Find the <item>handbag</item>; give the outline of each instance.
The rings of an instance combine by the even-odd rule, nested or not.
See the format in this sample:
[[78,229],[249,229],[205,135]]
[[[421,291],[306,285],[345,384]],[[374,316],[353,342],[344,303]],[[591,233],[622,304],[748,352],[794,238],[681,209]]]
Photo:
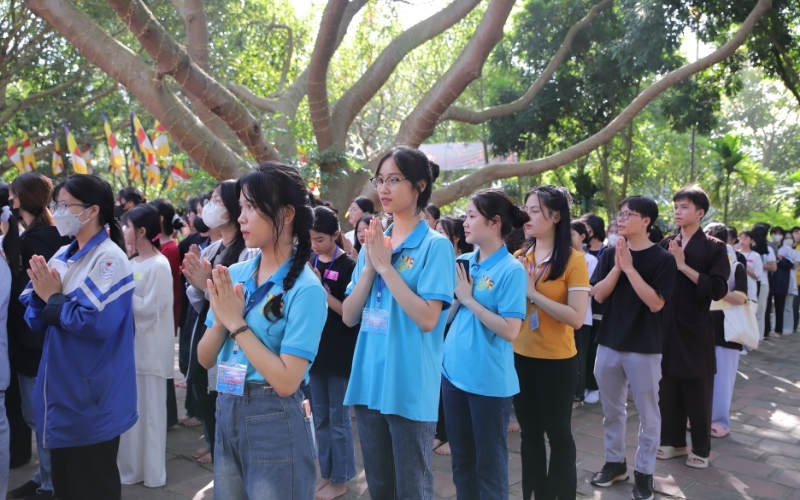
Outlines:
[[738,343],[746,346],[753,350],[757,349],[759,341],[759,330],[755,312],[757,307],[756,303],[748,300],[744,305],[733,305],[728,309],[723,311],[724,315],[724,336],[726,341]]

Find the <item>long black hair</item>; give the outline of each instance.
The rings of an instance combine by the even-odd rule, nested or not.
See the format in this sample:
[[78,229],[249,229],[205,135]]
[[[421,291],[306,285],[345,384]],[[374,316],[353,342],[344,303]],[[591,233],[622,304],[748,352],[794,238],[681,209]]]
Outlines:
[[[319,205],[313,208],[314,220],[312,230],[318,233],[333,236],[340,231],[339,219],[335,211],[327,206]],[[336,245],[340,247],[343,245],[341,232],[335,240]]]
[[314,222],[314,216],[311,206],[307,187],[297,170],[290,166],[276,162],[266,162],[242,176],[236,183],[237,200],[241,194],[258,209],[259,215],[273,223],[275,234],[275,245],[278,245],[279,237],[286,227],[283,209],[289,206],[295,211],[291,229],[297,243],[295,253],[290,269],[283,281],[283,292],[269,300],[264,308],[264,316],[274,320],[282,317],[283,295],[292,288],[305,266],[312,252],[310,232]]
[[241,214],[241,207],[239,203],[239,191],[237,181],[231,179],[219,183],[214,189],[218,194],[229,216],[229,221],[236,229],[235,237],[232,243],[220,253],[217,263],[226,267],[239,262],[240,255],[245,250],[246,246],[240,227],[238,220]]
[[157,199],[149,203],[156,208],[163,219],[161,231],[165,236],[171,236],[175,230],[180,230],[186,225],[182,218],[178,216],[173,205],[167,199]]
[[[550,260],[549,269],[545,281],[558,279],[564,274],[572,251],[571,243],[570,208],[569,192],[564,188],[544,184],[529,191],[525,195],[525,204],[531,196],[537,196],[542,211],[547,211],[549,218],[560,217],[555,226],[554,246]],[[535,246],[536,238],[531,238],[526,252]]]
[[[438,164],[430,161],[426,155],[417,149],[406,146],[396,146],[391,149],[380,159],[375,175],[379,174],[382,166],[385,161],[390,158],[394,159],[395,164],[401,172],[419,194],[417,200],[416,214],[420,212],[426,208],[430,199],[433,187],[433,184],[438,177],[440,170]],[[419,181],[425,181],[425,188],[421,190],[419,187]]]
[[160,251],[160,236],[161,230],[160,213],[152,204],[140,204],[135,207],[124,214],[122,220],[124,224],[129,225],[135,229],[144,228],[146,237],[155,248]]
[[500,219],[501,227],[500,234],[501,238],[505,238],[514,228],[520,228],[531,219],[527,213],[523,211],[510,199],[506,193],[500,190],[490,188],[481,190],[475,193],[470,199],[479,213],[489,221],[497,217]]
[[[98,221],[101,227],[108,225],[110,239],[115,243],[125,252],[126,248],[120,226],[114,215],[114,207],[115,203],[113,191],[109,183],[98,176],[85,174],[73,174],[61,185],[56,187],[60,189],[64,189],[71,195],[82,202],[89,205],[95,205],[99,206]],[[58,192],[57,188],[54,194]]]
[[365,223],[368,228],[374,216],[372,215],[366,215],[361,217],[357,223],[354,229],[354,241],[353,246],[356,252],[361,252],[362,245],[358,237],[358,227],[361,223]]
[[445,216],[437,220],[437,224],[441,225],[448,238],[460,254],[471,252],[474,250],[474,246],[466,241],[464,226],[464,217],[457,217]]
[[[21,255],[21,237],[19,233],[19,226],[20,220],[12,212],[7,222],[8,224],[8,231],[4,236],[2,242],[2,250],[6,257],[11,272],[12,280],[12,284],[16,282],[22,270]],[[9,186],[3,183],[0,187],[0,208],[9,204]]]

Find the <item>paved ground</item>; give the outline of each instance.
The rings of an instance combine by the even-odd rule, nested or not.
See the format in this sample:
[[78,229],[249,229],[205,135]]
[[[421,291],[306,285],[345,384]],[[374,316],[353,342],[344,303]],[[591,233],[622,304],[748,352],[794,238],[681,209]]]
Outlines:
[[[696,500],[767,499],[800,499],[800,370],[800,334],[763,343],[759,350],[741,359],[732,406],[732,431],[730,436],[712,443],[711,466],[707,471],[688,468],[681,459],[659,461],[656,473],[656,486],[661,498],[684,498]],[[180,499],[207,500],[213,498],[212,467],[200,465],[191,460],[192,451],[203,444],[201,428],[181,428],[168,432],[167,467],[168,478],[166,487],[150,489],[140,485],[124,486],[123,499]],[[598,404],[584,406],[573,413],[573,427],[577,446],[579,498],[613,500],[630,498],[631,483],[617,483],[608,489],[594,488],[588,478],[603,465],[602,410]],[[433,464],[437,500],[455,498],[449,458],[434,455]],[[521,498],[521,480],[519,448],[519,433],[509,434],[511,499]],[[342,500],[368,499],[359,448],[356,455],[359,474],[349,485],[349,491]],[[638,423],[635,407],[631,402],[627,436],[629,464],[633,461]],[[14,488],[28,480],[36,467],[35,461],[11,473],[10,487]],[[182,409],[183,391],[179,389],[179,405]]]

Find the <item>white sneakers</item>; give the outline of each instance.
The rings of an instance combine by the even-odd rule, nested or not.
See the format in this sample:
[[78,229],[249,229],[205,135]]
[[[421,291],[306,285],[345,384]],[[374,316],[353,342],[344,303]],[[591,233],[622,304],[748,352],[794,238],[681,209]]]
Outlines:
[[585,393],[584,402],[590,404],[596,404],[600,399],[600,395],[599,390],[595,390],[591,391],[586,389]]

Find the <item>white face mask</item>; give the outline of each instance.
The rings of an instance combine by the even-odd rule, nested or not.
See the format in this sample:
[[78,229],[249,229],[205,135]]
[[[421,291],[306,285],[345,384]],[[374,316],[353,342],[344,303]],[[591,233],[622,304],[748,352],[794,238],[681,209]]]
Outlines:
[[205,205],[203,209],[202,220],[209,228],[214,229],[228,222],[228,220],[222,218],[223,215],[227,214],[227,209],[223,206],[211,201]]
[[792,245],[792,241],[791,239],[787,239],[783,241],[783,246],[787,247],[791,247]]
[[608,245],[610,246],[614,246],[618,243],[619,236],[615,234],[609,234],[607,238],[608,240]]
[[72,212],[56,213],[53,214],[53,220],[61,236],[76,236],[82,225],[91,219],[81,222],[79,216],[89,209],[88,208],[78,214],[70,213]]
[[779,234],[774,234],[773,233],[772,238],[775,243],[781,243],[783,236]]

